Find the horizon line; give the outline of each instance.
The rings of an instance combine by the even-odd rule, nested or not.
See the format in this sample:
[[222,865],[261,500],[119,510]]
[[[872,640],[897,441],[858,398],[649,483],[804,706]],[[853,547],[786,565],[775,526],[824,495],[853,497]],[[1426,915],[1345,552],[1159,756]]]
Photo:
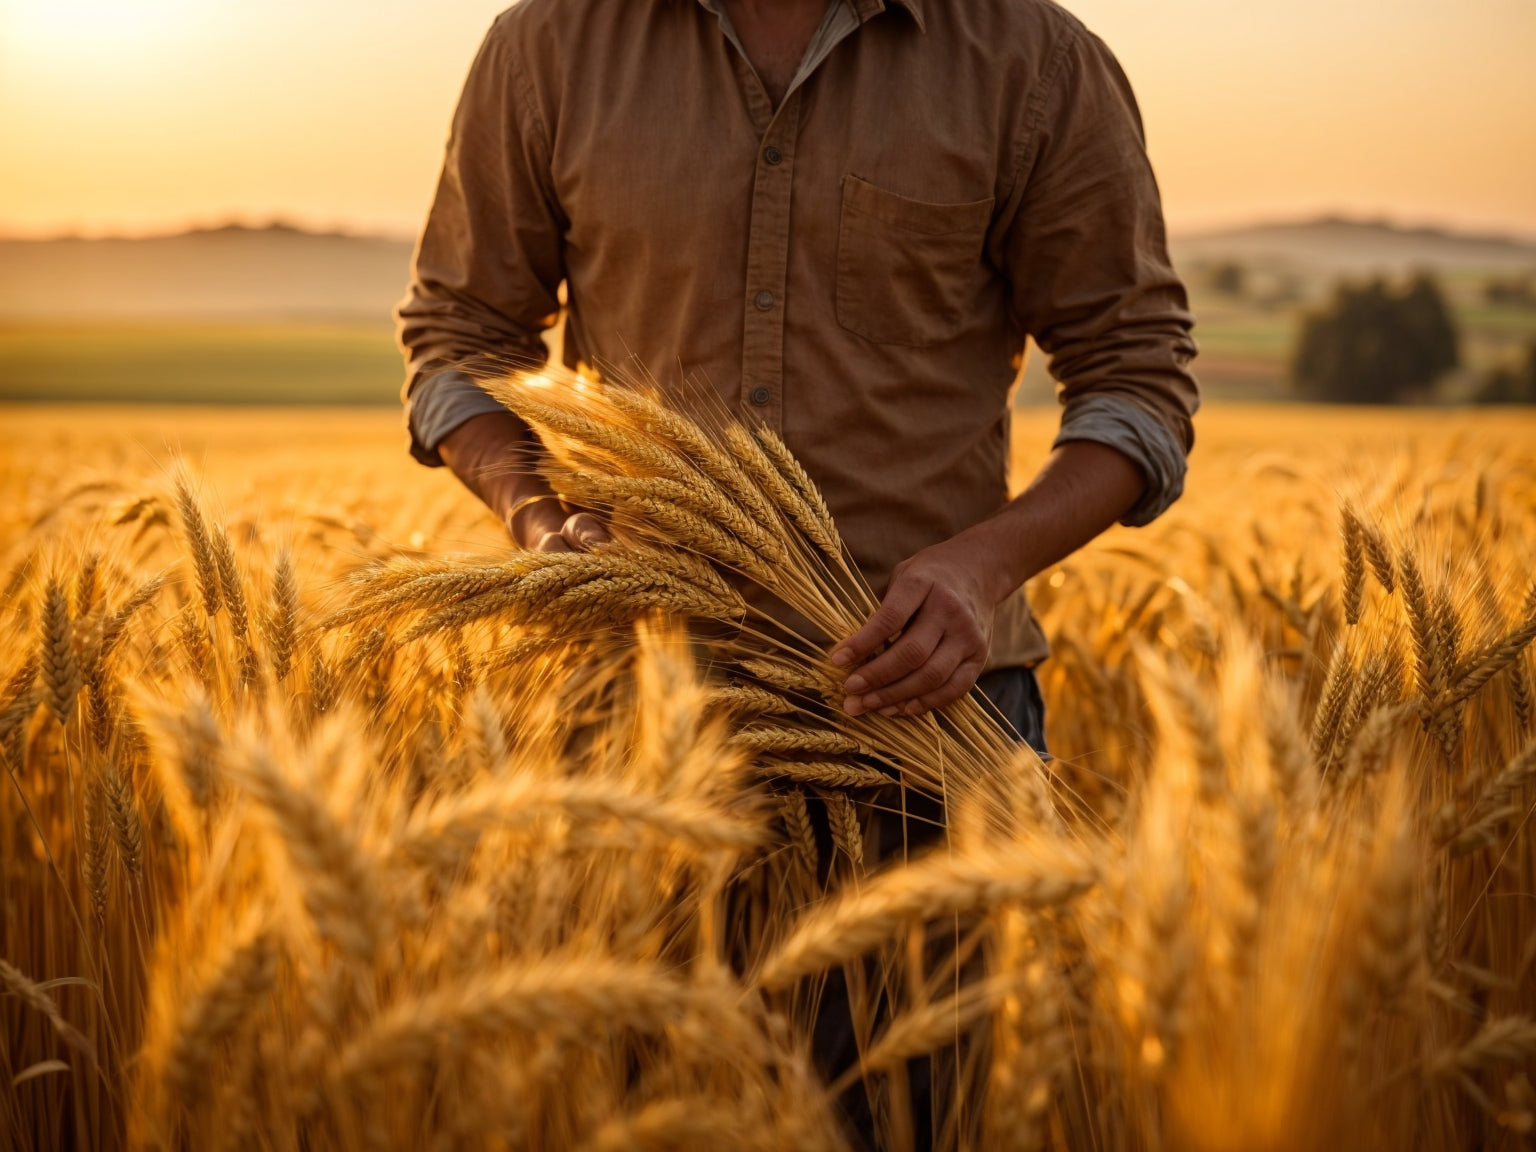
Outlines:
[[[313,237],[415,243],[416,233],[394,228],[305,221],[300,217],[286,214],[257,217],[233,215],[166,228],[126,228],[99,231],[88,228],[66,228],[11,231],[0,221],[0,242],[108,242],[165,240],[220,233],[290,233]],[[1536,246],[1536,234],[1517,226],[1461,224],[1381,211],[1350,212],[1330,208],[1309,212],[1260,214],[1167,229],[1172,240],[1190,240],[1272,228],[1301,227],[1335,224],[1379,228],[1410,235],[1439,236],[1463,241]]]

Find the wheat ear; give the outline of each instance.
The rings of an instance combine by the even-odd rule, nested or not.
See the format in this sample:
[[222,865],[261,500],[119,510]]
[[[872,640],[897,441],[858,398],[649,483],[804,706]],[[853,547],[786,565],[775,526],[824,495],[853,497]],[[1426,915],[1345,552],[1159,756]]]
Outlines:
[[88,1039],[77,1029],[65,1020],[57,1004],[42,985],[30,979],[10,963],[0,958],[0,987],[6,992],[17,997],[48,1020],[55,1033],[70,1047],[92,1056],[94,1050]]
[[406,858],[450,867],[477,844],[482,833],[492,829],[516,830],[556,815],[583,825],[600,825],[611,822],[630,828],[649,830],[668,840],[703,850],[746,850],[762,840],[760,829],[693,801],[633,793],[604,780],[565,780],[524,777],[495,781],[441,801],[410,821],[394,848]]
[[275,982],[279,955],[275,936],[261,931],[230,950],[208,980],[192,992],[182,1004],[164,1065],[164,1078],[176,1096],[178,1109],[194,1109],[207,1094],[218,1048],[251,1015]]
[[1361,614],[1364,587],[1365,563],[1362,525],[1352,505],[1346,503],[1343,508],[1341,533],[1343,546],[1343,594],[1346,623],[1352,626],[1358,625]]
[[808,913],[763,968],[759,982],[765,987],[781,987],[800,977],[845,962],[892,938],[904,925],[1012,902],[1029,908],[1062,906],[1092,886],[1098,873],[1084,853],[1068,844],[1040,839],[958,855],[938,854],[872,878],[861,890]]
[[298,594],[291,553],[285,550],[278,557],[274,569],[270,605],[267,618],[266,634],[273,679],[280,683],[289,677],[298,640]]
[[340,1082],[355,1082],[389,1068],[425,1068],[442,1047],[493,1043],[510,1034],[554,1030],[569,1039],[605,1047],[621,1030],[658,1031],[676,1022],[691,1009],[709,1010],[712,1000],[679,978],[650,965],[629,963],[598,956],[546,956],[535,961],[488,972],[479,972],[388,1009],[339,1053],[332,1074]]
[[122,771],[110,761],[104,761],[102,769],[102,777],[107,818],[120,861],[129,878],[137,880],[143,873],[144,842],[143,827],[131,783]]
[[206,523],[187,479],[183,476],[178,480],[176,494],[178,510],[191,555],[205,611],[210,619],[216,616],[222,606],[222,592],[217,561]]
[[579,1152],[637,1152],[641,1150],[727,1149],[740,1150],[774,1147],[772,1130],[764,1131],[743,1114],[738,1103],[727,1106],[709,1096],[658,1100],[633,1113],[610,1118],[579,1148]]
[[42,618],[41,675],[46,701],[55,718],[61,726],[67,723],[82,684],[82,673],[76,650],[74,631],[63,589],[56,579],[47,584]]
[[301,787],[286,778],[265,746],[255,745],[232,767],[231,778],[265,809],[278,836],[303,881],[301,895],[318,933],[361,962],[371,964],[384,930],[384,905],[375,880],[376,871],[353,835],[331,813],[312,789]]

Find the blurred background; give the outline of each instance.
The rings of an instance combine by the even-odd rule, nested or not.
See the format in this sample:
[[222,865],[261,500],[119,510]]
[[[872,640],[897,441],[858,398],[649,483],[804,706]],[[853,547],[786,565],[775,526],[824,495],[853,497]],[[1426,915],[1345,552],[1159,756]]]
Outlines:
[[[405,285],[412,241],[431,196],[449,118],[466,68],[500,0],[0,0],[0,399],[394,404],[401,378],[388,312]],[[1536,403],[1536,5],[1529,0],[1300,0],[1261,6],[1218,0],[1076,0],[1068,6],[1117,51],[1138,91],[1175,245],[1199,318],[1200,376],[1213,400],[1437,403]],[[1040,357],[1031,357],[1019,403],[1048,403],[1051,393]]]

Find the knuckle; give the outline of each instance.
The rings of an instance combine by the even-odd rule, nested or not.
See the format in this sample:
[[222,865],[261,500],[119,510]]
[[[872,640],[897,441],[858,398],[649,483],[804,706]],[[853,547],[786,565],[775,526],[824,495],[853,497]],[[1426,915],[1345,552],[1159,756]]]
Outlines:
[[910,674],[920,668],[924,662],[924,655],[917,643],[909,639],[901,642],[891,650],[888,657],[891,667],[900,675]]
[[942,686],[947,678],[946,671],[941,667],[931,663],[914,675],[913,679],[915,691],[913,695],[925,695]]

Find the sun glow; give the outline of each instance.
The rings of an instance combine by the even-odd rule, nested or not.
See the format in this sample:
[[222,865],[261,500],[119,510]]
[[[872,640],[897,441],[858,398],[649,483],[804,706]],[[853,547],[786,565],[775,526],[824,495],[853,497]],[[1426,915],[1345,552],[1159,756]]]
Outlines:
[[41,66],[59,65],[87,54],[91,56],[121,52],[141,57],[146,50],[179,43],[206,15],[210,6],[193,0],[0,0],[0,42],[9,57]]

